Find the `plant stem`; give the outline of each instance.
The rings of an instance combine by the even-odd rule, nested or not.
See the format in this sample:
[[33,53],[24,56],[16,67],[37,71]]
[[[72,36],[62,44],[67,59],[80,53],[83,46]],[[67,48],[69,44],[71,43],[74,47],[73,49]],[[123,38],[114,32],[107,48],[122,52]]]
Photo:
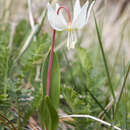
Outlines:
[[124,80],[121,90],[118,100],[116,104],[115,115],[116,117],[116,115],[120,101],[123,93],[123,91],[125,87],[128,76],[128,75],[130,71],[130,66],[129,64],[128,69],[124,78]]
[[47,82],[46,91],[46,96],[49,96],[50,82],[51,66],[52,66],[53,56],[54,46],[55,36],[56,30],[53,30],[53,34],[52,43],[50,55],[49,59],[48,72]]
[[32,12],[31,3],[33,1],[29,0],[28,1],[28,7],[29,19],[32,30],[36,29],[35,28],[34,20]]
[[[53,56],[54,47],[55,35],[56,31],[54,28],[53,33],[52,43],[51,50],[49,59],[48,70],[48,74],[47,81],[46,92],[46,96],[49,96],[50,82],[51,66],[52,66]],[[67,11],[68,19],[68,24],[70,24],[72,22],[71,15],[69,11],[69,9],[64,6],[60,6],[57,11],[57,14],[58,16],[59,12],[62,8],[65,9],[66,13]]]
[[107,126],[112,127],[118,130],[120,130],[122,129],[116,126],[113,126],[109,123],[98,118],[90,115],[61,115],[60,117],[61,119],[70,117],[81,118],[89,118],[99,122]]

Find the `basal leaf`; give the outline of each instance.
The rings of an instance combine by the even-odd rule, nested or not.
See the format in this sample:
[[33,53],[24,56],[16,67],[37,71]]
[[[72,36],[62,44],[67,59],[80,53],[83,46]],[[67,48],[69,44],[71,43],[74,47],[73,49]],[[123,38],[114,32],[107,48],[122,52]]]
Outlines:
[[44,130],[46,128],[48,130],[57,130],[58,126],[58,115],[56,110],[57,110],[59,103],[60,87],[60,76],[59,65],[57,60],[56,55],[57,54],[53,53],[53,59],[51,71],[50,84],[50,90],[49,97],[46,96],[46,89],[47,79],[48,69],[48,65],[49,61],[50,53],[49,53],[45,61],[43,66],[42,67],[42,73],[41,71],[42,77],[43,94],[43,96],[42,101],[38,111],[39,113],[39,118],[41,122],[42,128]]
[[[55,53],[53,53],[53,59],[51,71],[50,84],[50,91],[49,98],[50,96],[50,101],[54,106],[57,110],[59,103],[60,87],[60,71],[58,61]],[[43,92],[43,97],[47,96],[46,95],[46,90],[47,78],[48,66],[50,53],[49,53],[46,59],[42,68],[42,73],[41,71],[42,76],[42,80]]]
[[51,127],[52,125],[51,130],[57,130],[58,126],[58,115],[56,110],[50,100],[49,97],[46,97],[47,103],[48,108],[50,113],[51,119]]
[[[47,130],[51,130],[51,119],[48,107],[46,98],[44,98],[41,102],[40,106],[39,107],[38,113],[39,117],[38,115],[42,128],[42,130],[45,130],[45,126]],[[50,126],[50,127],[49,128],[49,126]]]
[[39,114],[39,118],[41,122],[42,130],[45,130],[45,128],[48,130],[57,130],[58,126],[58,115],[56,110],[52,104],[49,98],[50,97],[45,96],[44,99],[44,101],[43,99],[39,108],[39,112],[38,110]]

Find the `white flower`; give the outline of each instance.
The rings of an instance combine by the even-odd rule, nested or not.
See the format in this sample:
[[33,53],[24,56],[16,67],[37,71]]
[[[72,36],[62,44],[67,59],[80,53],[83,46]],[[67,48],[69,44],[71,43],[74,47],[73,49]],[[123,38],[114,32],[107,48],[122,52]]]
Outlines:
[[89,3],[88,1],[84,4],[82,8],[81,9],[80,2],[81,1],[77,0],[76,1],[74,6],[73,19],[72,21],[67,23],[62,13],[62,12],[61,10],[59,14],[57,14],[57,9],[58,11],[59,6],[60,5],[56,4],[56,9],[55,11],[49,3],[48,4],[48,19],[53,29],[58,30],[56,31],[60,31],[67,30],[68,32],[67,46],[70,50],[70,48],[74,48],[77,41],[77,38],[75,30],[83,28],[86,24],[87,24],[90,13],[91,10],[95,2],[94,0],[89,7],[89,10],[88,7]]

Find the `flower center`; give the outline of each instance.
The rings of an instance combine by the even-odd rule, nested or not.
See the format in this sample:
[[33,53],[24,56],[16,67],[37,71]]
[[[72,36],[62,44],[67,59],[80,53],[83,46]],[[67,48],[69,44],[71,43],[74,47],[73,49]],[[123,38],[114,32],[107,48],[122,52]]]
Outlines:
[[60,9],[64,8],[67,13],[68,17],[68,22],[67,29],[64,29],[68,31],[68,32],[72,32],[71,24],[72,22],[71,15],[69,9],[63,6],[60,6],[57,11],[57,14],[59,14]]
[[72,29],[70,23],[69,25],[68,23],[67,28],[68,26],[67,31],[72,32]]

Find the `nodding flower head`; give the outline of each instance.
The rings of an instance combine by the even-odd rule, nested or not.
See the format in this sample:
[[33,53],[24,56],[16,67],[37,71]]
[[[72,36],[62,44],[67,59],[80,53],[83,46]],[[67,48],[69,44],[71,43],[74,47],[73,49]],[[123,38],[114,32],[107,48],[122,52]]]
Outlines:
[[[48,4],[48,19],[53,29],[57,30],[58,31],[68,31],[67,45],[68,49],[73,48],[74,48],[77,41],[76,30],[81,29],[87,24],[90,13],[91,10],[95,2],[94,0],[90,5],[88,10],[88,8],[89,2],[87,1],[81,8],[80,3],[80,2],[81,1],[77,0],[76,1],[74,6],[73,19],[72,21],[70,13],[68,9],[69,8],[67,8],[63,6],[59,6],[59,4],[56,4],[56,9],[55,11],[49,3]],[[66,22],[66,21],[62,13],[63,12],[59,12],[63,7],[67,13],[68,17],[68,22]]]

